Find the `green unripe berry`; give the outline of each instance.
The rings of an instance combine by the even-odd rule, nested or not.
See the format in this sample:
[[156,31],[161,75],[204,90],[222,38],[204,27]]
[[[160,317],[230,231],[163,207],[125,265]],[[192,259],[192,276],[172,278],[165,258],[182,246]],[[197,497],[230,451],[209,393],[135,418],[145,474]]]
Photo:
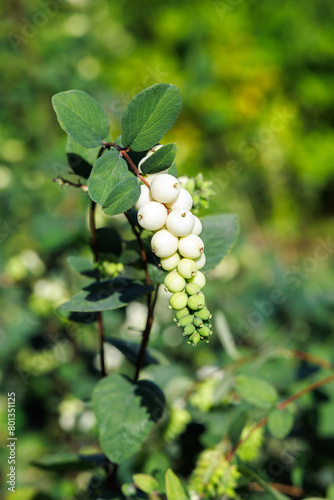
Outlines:
[[176,271],[171,271],[166,277],[164,281],[165,286],[167,287],[169,291],[174,293],[179,292],[180,292],[185,288],[186,284],[185,279]]
[[198,285],[201,290],[205,285],[206,283],[206,279],[204,275],[201,271],[197,271],[196,276],[195,276],[189,280],[190,283],[194,283]]
[[211,318],[212,315],[211,314],[207,308],[208,307],[203,307],[200,311],[196,311],[194,314],[196,318],[199,318],[203,320],[207,320]]
[[189,315],[189,309],[186,307],[182,308],[182,309],[177,311],[175,315],[177,320],[178,320],[187,315]]
[[178,253],[176,252],[171,256],[166,258],[162,258],[160,261],[161,266],[164,270],[169,271],[170,271],[174,270],[177,266],[180,260],[180,257]]
[[199,333],[201,337],[206,337],[210,336],[212,332],[211,332],[209,327],[207,326],[202,326],[202,327],[198,329],[198,333]]
[[187,315],[180,318],[180,319],[177,324],[179,325],[177,326],[186,327],[188,325],[193,323],[193,315]]
[[180,310],[186,307],[187,305],[188,299],[188,295],[184,292],[177,292],[179,293],[174,293],[170,298],[169,302],[172,309],[176,310]]
[[204,299],[200,297],[197,295],[192,295],[188,298],[188,302],[187,303],[189,308],[195,311],[202,309],[205,303]]
[[200,334],[196,331],[189,337],[189,341],[188,342],[195,346],[197,345],[201,338],[200,339]]
[[188,324],[184,329],[184,334],[188,336],[193,334],[194,333],[196,329],[194,325],[191,323],[192,324]]
[[190,259],[184,258],[179,261],[179,262],[177,266],[177,270],[180,275],[185,279],[189,279],[195,276],[197,271],[197,267],[195,261]]
[[195,317],[194,318],[193,322],[196,328],[197,327],[199,328],[203,326],[203,320],[201,318]]
[[186,293],[191,296],[194,295],[198,295],[196,294],[200,293],[200,289],[198,285],[194,283],[190,283],[186,285]]

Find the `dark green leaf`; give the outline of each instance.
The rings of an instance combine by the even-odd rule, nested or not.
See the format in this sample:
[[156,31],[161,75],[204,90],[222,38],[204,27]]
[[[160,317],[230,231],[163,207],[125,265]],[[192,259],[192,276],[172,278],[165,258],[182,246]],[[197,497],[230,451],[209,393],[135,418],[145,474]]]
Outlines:
[[179,176],[178,175],[177,167],[174,161],[172,165],[169,169],[168,172],[169,174],[174,176],[175,177]]
[[174,473],[171,469],[168,469],[165,476],[166,486],[166,490],[167,500],[189,500],[189,495],[186,491],[183,485],[179,479]]
[[143,173],[148,174],[157,173],[170,168],[172,165],[176,155],[177,149],[175,144],[167,144],[159,149],[145,160],[141,165],[141,169]]
[[160,267],[159,267],[154,264],[149,263],[148,266],[149,275],[153,284],[163,284],[164,280],[168,273]]
[[95,270],[93,263],[88,260],[88,259],[78,256],[71,256],[67,259],[70,265],[74,270],[80,274],[90,277],[95,277],[99,276],[99,272],[96,268]]
[[82,455],[74,453],[60,453],[55,455],[46,456],[38,460],[32,462],[32,464],[40,468],[59,472],[76,471],[92,469],[96,468],[97,466],[105,464],[107,461],[105,454],[86,455]]
[[113,149],[112,151],[109,151],[96,160],[94,166],[88,181],[88,187],[90,198],[97,203],[103,205],[111,191],[117,186],[119,182],[125,179],[129,174],[127,164],[123,158],[121,158],[117,150]]
[[109,121],[107,116],[100,106],[93,98],[83,91],[75,90],[57,93],[52,99],[52,104],[57,116],[58,121],[63,130],[67,132],[75,142],[87,148],[94,148],[100,145],[103,140],[108,135],[109,129]]
[[110,310],[123,307],[140,296],[148,293],[154,290],[152,286],[138,284],[128,279],[118,277],[114,279],[94,283],[86,287],[73,297],[66,303],[62,304],[61,309],[70,311],[83,312]]
[[135,384],[120,374],[106,376],[98,382],[93,393],[93,405],[98,425],[100,445],[107,456],[112,462],[120,463],[137,452],[145,440],[155,423],[161,416],[165,404],[165,400],[162,392],[156,385],[149,381],[141,380]]
[[98,228],[96,232],[98,249],[100,253],[105,253],[112,254],[118,257],[122,254],[122,239],[119,233],[115,229],[111,228],[103,227],[105,228]]
[[205,273],[215,268],[234,246],[239,230],[238,217],[233,214],[220,214],[222,215],[207,216],[202,219],[203,230],[200,236],[204,242],[205,248],[206,264],[202,270]]
[[276,408],[269,413],[267,424],[268,429],[271,434],[278,439],[282,439],[286,437],[290,432],[293,426],[294,418],[293,414],[286,410],[280,410]]
[[[109,343],[115,347],[132,363],[136,365],[140,348],[140,345],[133,342],[128,341],[121,339],[113,337],[108,337],[104,340]],[[146,350],[144,360],[142,366],[147,366],[153,364],[159,364],[158,360],[155,358]]]
[[94,148],[86,148],[76,142],[69,136],[67,136],[66,149],[66,154],[74,154],[78,156],[84,160],[92,168],[98,156],[99,151],[101,146]]
[[92,169],[92,165],[86,162],[83,158],[78,155],[74,153],[67,153],[67,156],[68,162],[74,173],[86,179],[88,179]]
[[130,173],[129,176],[121,181],[111,190],[104,203],[102,207],[104,212],[108,215],[113,216],[124,212],[128,210],[135,204],[138,199],[140,195],[140,186],[135,177]]
[[232,414],[232,419],[229,425],[228,430],[228,436],[233,446],[237,444],[239,440],[244,427],[247,421],[248,415],[249,414],[245,411],[241,411],[236,414]]
[[264,409],[268,409],[273,407],[277,401],[278,397],[276,389],[268,382],[260,378],[246,375],[238,375],[236,381],[236,390],[245,401],[258,407]]
[[122,123],[122,139],[125,147],[129,147],[135,151],[143,151],[149,149],[158,143],[163,136],[174,124],[181,110],[182,105],[182,101],[179,90],[175,86],[168,84],[156,84],[146,89],[138,94],[131,100],[124,113]]

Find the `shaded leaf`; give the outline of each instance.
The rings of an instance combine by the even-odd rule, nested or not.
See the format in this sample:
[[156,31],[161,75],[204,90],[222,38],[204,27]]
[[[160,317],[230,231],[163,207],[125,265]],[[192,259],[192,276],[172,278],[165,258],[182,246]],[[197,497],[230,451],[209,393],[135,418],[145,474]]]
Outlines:
[[166,486],[166,490],[167,500],[189,500],[190,498],[188,493],[178,477],[174,473],[171,469],[168,469],[165,476]]
[[122,239],[119,232],[112,228],[104,227],[102,228],[98,228],[96,232],[97,242],[97,246],[100,253],[105,253],[112,254],[118,257],[122,254]]
[[103,205],[109,195],[115,186],[129,175],[127,164],[123,158],[121,158],[117,150],[114,149],[109,151],[99,158],[95,163],[87,184],[88,185],[89,195],[96,203]]
[[69,136],[67,136],[66,149],[66,154],[74,154],[79,157],[87,163],[92,168],[98,156],[99,151],[101,146],[94,148],[86,148],[76,142]]
[[163,394],[159,388],[151,382],[140,380],[135,384],[123,376],[117,374],[105,377],[98,382],[93,393],[93,405],[97,420],[100,445],[111,462],[119,463],[131,456],[139,450],[155,423],[160,418],[165,402]]
[[175,177],[179,176],[178,175],[177,167],[174,161],[173,163],[169,169],[168,172],[169,174],[174,176]]
[[[140,345],[133,342],[109,336],[104,340],[109,343],[115,347],[132,363],[136,365],[140,348]],[[148,350],[146,350],[144,360],[142,366],[144,367],[153,364],[159,364],[158,360],[151,355]]]
[[172,165],[174,161],[177,151],[176,144],[168,144],[163,146],[150,156],[142,163],[141,168],[142,172],[146,174],[150,174],[160,172],[164,170],[169,169]]
[[280,410],[276,408],[269,413],[268,417],[267,426],[270,433],[275,437],[279,439],[285,438],[290,432],[293,426],[294,418],[293,414],[286,410]]
[[124,113],[122,123],[122,140],[125,147],[129,147],[135,151],[143,151],[149,149],[158,143],[163,136],[174,124],[181,110],[182,104],[182,100],[179,90],[175,86],[168,84],[155,84],[136,95],[130,102]]
[[236,385],[235,389],[245,401],[256,406],[260,408],[267,409],[272,407],[277,402],[278,396],[276,389],[268,382],[262,379],[256,377],[243,375],[239,375],[236,379]]
[[236,241],[239,230],[238,216],[232,214],[222,214],[203,217],[202,222],[203,229],[200,236],[204,242],[205,248],[206,264],[202,270],[205,273],[215,268],[230,251],[233,247]]
[[74,153],[67,153],[66,157],[67,155],[68,162],[70,166],[74,172],[75,173],[81,177],[88,178],[90,174],[93,166],[86,162],[83,158],[78,155]]
[[67,302],[61,305],[61,309],[71,311],[84,312],[110,310],[123,307],[140,296],[149,293],[153,290],[153,286],[143,285],[134,282],[133,280],[117,277],[117,278],[92,284],[86,287],[73,297]]
[[232,419],[227,430],[228,436],[232,444],[232,445],[236,445],[238,442],[241,436],[244,427],[247,421],[248,415],[249,414],[245,411],[241,411],[236,414],[232,414]]
[[93,98],[83,91],[75,90],[68,91],[59,93],[53,96],[52,100],[52,104],[57,116],[58,121],[63,130],[69,134],[74,141],[86,148],[94,148],[100,145],[103,140],[108,135],[109,129],[109,121],[107,116],[100,106]]
[[104,203],[102,207],[103,211],[108,215],[113,216],[124,212],[131,208],[135,204],[138,199],[140,195],[140,186],[135,177],[131,173],[127,178],[121,181],[111,190]]
[[63,472],[71,471],[75,471],[93,469],[100,465],[106,464],[106,456],[103,454],[82,455],[74,453],[61,453],[53,455],[46,456],[38,460],[33,461],[31,464],[40,468],[55,471],[65,471]]

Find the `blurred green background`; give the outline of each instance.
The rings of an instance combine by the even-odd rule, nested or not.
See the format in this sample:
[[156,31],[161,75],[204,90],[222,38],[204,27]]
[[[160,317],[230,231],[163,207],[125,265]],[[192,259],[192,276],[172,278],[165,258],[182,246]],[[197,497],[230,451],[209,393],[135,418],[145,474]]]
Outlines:
[[[1,395],[0,408],[2,413],[1,446],[5,446],[7,392],[17,392],[18,488],[15,498],[32,499],[37,492],[45,492],[41,498],[79,498],[90,478],[89,473],[54,475],[29,465],[30,461],[56,451],[77,451],[80,447],[96,445],[93,414],[87,402],[98,376],[96,355],[97,341],[94,325],[72,326],[58,315],[55,309],[86,282],[72,273],[66,260],[70,254],[89,256],[88,196],[77,190],[59,186],[51,180],[60,174],[67,175],[64,137],[51,106],[51,95],[72,88],[87,91],[100,103],[110,117],[112,138],[119,135],[122,112],[132,96],[146,87],[163,81],[179,86],[184,103],[179,120],[163,141],[177,142],[179,175],[193,175],[200,171],[214,182],[215,195],[210,206],[210,213],[229,212],[240,215],[240,238],[233,252],[213,273],[207,292],[210,309],[219,312],[215,338],[207,347],[189,348],[171,322],[171,317],[161,301],[151,343],[178,367],[166,364],[154,375],[165,390],[171,404],[180,396],[177,387],[187,388],[195,376],[213,366],[221,366],[258,349],[300,349],[333,361],[333,271],[334,117],[334,77],[333,8],[331,0],[257,2],[253,0],[108,2],[104,0],[19,0],[0,4],[1,54],[0,243],[1,317],[0,321]],[[334,387],[332,383],[301,401],[294,432],[285,445],[268,440],[260,464],[271,480],[302,485],[306,492],[322,497],[334,479]],[[301,361],[270,356],[244,369],[274,382],[283,398],[324,375],[323,371]],[[144,467],[130,461],[122,472],[126,481],[134,470],[151,470],[154,462],[164,469],[170,464],[186,476],[192,461],[179,458],[185,453],[195,456],[185,430],[182,440],[167,452],[151,444],[151,458],[143,459]],[[135,303],[126,311],[106,314],[107,331],[135,341],[140,334],[128,328],[141,323],[145,305]],[[224,432],[224,411],[218,404],[209,423],[198,440],[198,447],[215,443]],[[110,346],[109,369],[132,373],[121,354]],[[110,222],[99,213],[98,222],[123,229],[122,217]],[[269,465],[273,460],[283,465],[276,477]],[[228,330],[232,332],[235,344],[231,343]],[[7,451],[0,449],[6,463]]]

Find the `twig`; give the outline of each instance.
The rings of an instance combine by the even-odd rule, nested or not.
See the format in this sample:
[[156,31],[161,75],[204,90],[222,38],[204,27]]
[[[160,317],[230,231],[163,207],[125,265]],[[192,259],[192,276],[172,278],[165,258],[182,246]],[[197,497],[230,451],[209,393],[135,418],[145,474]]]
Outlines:
[[86,194],[88,191],[88,186],[84,184],[80,183],[76,183],[64,178],[61,176],[57,176],[57,178],[55,178],[52,180],[58,184],[58,185],[62,185],[69,186],[82,189]]
[[115,143],[111,142],[108,143],[104,142],[102,144],[102,148],[100,149],[109,149],[113,147],[119,151],[121,156],[125,158],[125,159],[129,165],[133,170],[138,178],[149,188],[151,188],[149,184],[146,180],[141,174],[141,173],[136,166],[127,153],[128,149],[127,148],[123,148]]
[[157,301],[159,285],[157,285],[153,296],[152,298],[152,294],[149,294],[149,305],[148,312],[145,329],[144,330],[137,360],[134,380],[135,382],[138,380],[141,369],[144,361],[146,350],[148,344],[154,317],[154,309]]
[[[290,404],[306,394],[307,394],[328,383],[334,381],[334,374],[315,382],[303,389],[299,391],[295,394],[289,397],[282,402],[276,405],[277,409],[283,410]],[[253,427],[249,432],[244,438],[239,440],[237,444],[229,451],[226,457],[227,461],[231,461],[235,453],[238,449],[244,442],[248,440],[255,430],[264,426],[268,422],[268,417],[265,417],[256,424]]]

